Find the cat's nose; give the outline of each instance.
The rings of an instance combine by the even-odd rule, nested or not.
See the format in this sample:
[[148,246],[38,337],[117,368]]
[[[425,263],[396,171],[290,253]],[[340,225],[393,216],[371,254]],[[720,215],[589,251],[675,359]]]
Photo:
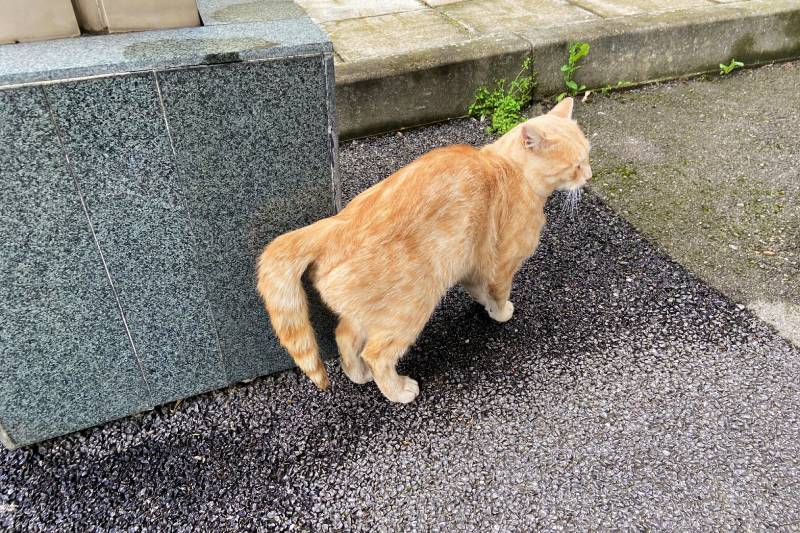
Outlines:
[[586,175],[586,179],[587,181],[591,179],[593,174],[592,175],[592,171],[591,167],[588,167],[587,170]]

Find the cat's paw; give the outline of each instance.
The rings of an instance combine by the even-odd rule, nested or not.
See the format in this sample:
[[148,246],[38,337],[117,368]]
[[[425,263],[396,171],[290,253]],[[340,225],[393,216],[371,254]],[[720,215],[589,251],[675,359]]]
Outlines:
[[392,395],[387,397],[390,401],[405,404],[409,403],[415,400],[419,393],[419,386],[416,380],[406,376],[401,376],[401,385]]
[[495,311],[492,309],[487,309],[489,316],[494,320],[498,322],[505,322],[511,319],[513,315],[514,309],[513,303],[507,300],[503,309],[499,311]]

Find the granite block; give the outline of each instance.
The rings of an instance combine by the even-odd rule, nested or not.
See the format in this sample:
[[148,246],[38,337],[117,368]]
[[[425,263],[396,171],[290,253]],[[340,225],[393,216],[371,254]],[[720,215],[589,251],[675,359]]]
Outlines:
[[[199,10],[207,22],[205,27],[102,36],[0,47],[0,243],[0,442],[9,446],[31,443],[144,410],[159,404],[292,366],[291,360],[276,340],[255,289],[255,261],[262,248],[277,235],[331,214],[341,205],[336,163],[337,138],[334,105],[333,50],[327,36],[289,0],[200,0]],[[335,318],[304,278],[323,357],[335,356]]]
[[0,420],[7,445],[23,445],[136,412],[152,406],[146,381],[141,373],[100,254],[95,242],[74,180],[65,159],[43,90],[39,87],[0,91],[0,197],[3,201],[0,216],[0,384]]
[[327,35],[307,18],[235,24],[222,24],[190,28],[129,33],[112,35],[84,36],[78,39],[67,39],[0,46],[0,86],[158,69],[222,63],[290,56],[330,53],[333,49]]
[[198,0],[197,5],[203,24],[207,26],[222,24],[253,22],[263,22],[288,19],[301,18],[307,16],[302,8],[291,0]]
[[88,212],[111,275],[155,403],[160,404],[223,386],[226,381],[203,277],[197,268],[196,245],[153,72],[123,76],[107,77],[46,86],[46,91],[68,155],[84,196]]
[[[228,377],[232,382],[290,367],[291,362],[274,337],[266,314],[255,291],[255,261],[262,248],[277,235],[334,213],[335,189],[331,180],[332,150],[328,118],[328,86],[326,80],[326,56],[320,56],[242,63],[164,71],[157,75],[198,241],[198,262],[207,280],[209,297],[217,326]],[[325,324],[317,324],[318,335],[327,354],[336,353],[332,341],[332,319],[316,305],[313,312],[317,323],[321,315],[329,317]]]

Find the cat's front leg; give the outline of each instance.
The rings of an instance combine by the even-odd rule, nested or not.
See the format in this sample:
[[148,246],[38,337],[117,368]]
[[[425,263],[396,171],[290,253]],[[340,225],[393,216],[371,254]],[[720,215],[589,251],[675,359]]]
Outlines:
[[[506,322],[512,317],[514,309],[513,304],[508,299],[508,294],[510,291],[510,282],[508,285],[508,290],[505,291],[505,295],[501,300],[493,295],[489,284],[485,284],[473,282],[462,282],[463,286],[474,300],[483,306],[492,319],[499,322]],[[502,289],[498,293],[502,293]]]
[[475,301],[482,305],[491,318],[499,322],[507,322],[514,313],[514,304],[508,301],[508,296],[501,302],[498,301],[491,295],[488,284],[472,283],[461,282],[461,284],[464,288]]
[[492,319],[498,322],[506,322],[512,318],[514,310],[514,306],[512,302],[506,300],[502,306],[494,301],[492,306],[486,308],[489,315]]
[[514,262],[513,266],[510,264],[506,264],[495,273],[495,279],[489,283],[487,287],[488,297],[488,305],[485,306],[490,317],[496,321],[501,322],[506,322],[512,318],[514,310],[514,305],[509,300],[513,277],[517,270],[518,263]]

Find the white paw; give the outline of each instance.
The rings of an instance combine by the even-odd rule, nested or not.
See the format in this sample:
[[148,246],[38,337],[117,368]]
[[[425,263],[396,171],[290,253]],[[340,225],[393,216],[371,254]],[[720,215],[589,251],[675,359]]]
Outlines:
[[506,301],[505,305],[503,309],[499,311],[495,311],[492,309],[487,309],[489,316],[494,320],[498,322],[505,322],[511,319],[513,315],[514,310],[514,306],[510,301]]
[[391,401],[406,404],[415,400],[419,393],[419,385],[415,380],[406,376],[401,376],[402,383],[401,388],[392,395],[392,397],[386,396]]

